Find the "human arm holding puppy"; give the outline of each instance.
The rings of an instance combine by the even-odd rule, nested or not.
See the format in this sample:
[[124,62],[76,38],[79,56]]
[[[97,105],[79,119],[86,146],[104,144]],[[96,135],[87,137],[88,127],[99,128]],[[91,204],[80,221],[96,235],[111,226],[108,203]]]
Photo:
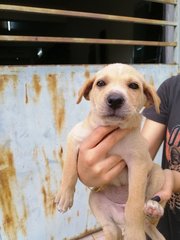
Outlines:
[[[84,184],[90,187],[99,186],[104,185],[108,183],[118,175],[120,174],[123,169],[126,165],[122,158],[119,156],[113,156],[107,157],[108,152],[112,147],[115,144],[125,136],[129,132],[126,130],[114,129],[110,127],[99,127],[83,142],[80,148],[78,160],[78,173],[81,180]],[[163,140],[166,127],[164,125],[147,119],[142,130],[142,134],[147,141],[149,145],[149,150],[153,160]],[[176,191],[180,191],[180,173],[175,171],[165,170],[166,181],[162,190],[158,194],[162,200],[168,200],[170,197],[172,192]]]
[[[153,108],[148,109],[143,113],[147,119],[142,129],[142,134],[147,141],[149,146],[149,151],[153,160],[163,141],[164,145],[162,160],[162,167],[164,168],[165,178],[165,182],[163,187],[156,195],[160,196],[161,200],[169,200],[172,194],[173,193],[177,193],[173,195],[173,203],[174,207],[172,210],[169,204],[166,205],[165,213],[160,222],[159,226],[166,239],[169,240],[180,239],[179,225],[180,219],[180,213],[179,209],[180,203],[180,130],[180,113],[179,109],[180,101],[180,75],[168,79],[162,83],[158,90],[158,93],[161,99],[160,114],[157,114]],[[112,131],[100,128],[94,131],[88,139],[84,142],[79,151],[78,166],[78,170],[80,178],[87,186],[97,186],[105,184],[109,182],[119,174],[125,166],[125,164],[121,158],[116,156],[108,157],[108,161],[106,161],[108,150],[111,147],[127,133],[123,130],[117,130],[113,131],[113,137],[109,137],[111,134],[107,138],[103,138]],[[106,140],[106,145],[101,143]],[[98,154],[96,154],[96,150],[98,147]]]
[[[114,144],[115,144],[127,134],[127,130],[123,130],[117,129],[112,132],[112,128],[104,127],[100,127],[93,132],[83,143],[80,148],[78,162],[78,170],[80,178],[87,186],[97,186],[105,184],[109,182],[120,173],[125,166],[124,161],[118,156],[114,156],[108,157],[108,161],[104,161],[106,158],[108,152]],[[175,84],[168,85],[171,79],[168,79],[161,85],[158,91],[161,99],[161,107],[160,122],[157,118],[157,114],[154,110],[150,110],[155,114],[155,120],[146,119],[145,123],[142,129],[142,134],[147,141],[149,146],[149,151],[153,160],[158,151],[160,146],[164,140],[167,129],[166,118],[169,118],[168,113],[169,113],[167,104],[168,100],[167,99],[171,94],[170,90]],[[167,182],[173,182],[173,186],[167,186],[167,191],[165,194],[165,185],[163,191],[159,192],[163,200],[167,200],[170,196],[166,195],[170,195],[171,187],[173,192],[180,192],[180,174],[175,171],[171,171],[166,170],[165,172],[167,177]],[[149,115],[149,110],[147,110],[147,115]],[[174,93],[173,88],[172,91]]]

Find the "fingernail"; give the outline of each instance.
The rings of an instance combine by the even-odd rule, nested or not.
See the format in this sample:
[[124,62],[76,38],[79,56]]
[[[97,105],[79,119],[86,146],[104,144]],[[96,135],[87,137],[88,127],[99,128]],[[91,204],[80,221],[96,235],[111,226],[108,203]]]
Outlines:
[[157,202],[159,202],[161,201],[161,198],[158,196],[154,196],[154,197],[150,199]]

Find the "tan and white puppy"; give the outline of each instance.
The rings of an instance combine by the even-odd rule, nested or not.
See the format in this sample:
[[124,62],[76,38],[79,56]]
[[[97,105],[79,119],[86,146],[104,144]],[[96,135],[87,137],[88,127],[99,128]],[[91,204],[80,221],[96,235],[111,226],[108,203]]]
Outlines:
[[[145,140],[140,133],[141,117],[140,111],[144,107],[154,104],[157,112],[159,112],[159,107],[160,101],[153,87],[147,84],[141,74],[135,69],[129,65],[116,63],[108,65],[96,73],[95,76],[85,82],[79,92],[77,103],[81,101],[82,97],[90,101],[91,106],[90,113],[84,121],[77,124],[71,131],[68,136],[67,143],[67,150],[60,189],[56,197],[58,209],[63,212],[67,211],[72,205],[76,182],[78,177],[77,172],[77,157],[80,144],[97,126],[113,125],[123,129],[129,129],[129,133],[119,142],[113,148],[108,155],[118,154],[123,158],[127,165],[123,172],[107,186],[98,192],[92,191],[90,195],[90,206],[93,212],[103,229],[106,240],[146,240],[145,232],[154,240],[164,240],[164,238],[155,227],[159,219],[152,219],[148,220],[143,211],[146,199],[151,199],[156,192],[160,190],[164,182],[164,177],[163,172],[159,166],[153,163],[148,150],[148,146]],[[162,214],[163,210],[160,204],[155,201],[150,200],[145,204],[146,209],[153,208],[157,210]]]

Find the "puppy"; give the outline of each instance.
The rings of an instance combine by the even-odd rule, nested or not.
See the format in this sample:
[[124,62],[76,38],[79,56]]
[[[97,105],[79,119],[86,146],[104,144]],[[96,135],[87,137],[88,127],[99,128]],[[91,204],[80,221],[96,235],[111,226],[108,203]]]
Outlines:
[[[90,100],[91,107],[90,112],[86,119],[75,126],[68,135],[67,144],[67,151],[64,166],[60,190],[57,195],[55,200],[60,211],[64,212],[72,207],[76,182],[78,177],[77,172],[77,157],[80,144],[93,130],[99,126],[112,125],[124,129],[129,129],[129,133],[120,141],[115,145],[109,153],[109,155],[118,154],[123,158],[127,165],[123,172],[107,186],[105,186],[100,192],[91,191],[89,200],[92,211],[101,225],[103,229],[106,240],[146,240],[145,232],[154,240],[164,240],[164,238],[156,228],[158,219],[148,219],[144,214],[144,207],[145,201],[151,199],[155,193],[159,191],[164,182],[164,177],[163,172],[159,166],[153,163],[148,150],[148,146],[145,140],[140,133],[141,116],[139,111],[144,107],[154,104],[157,112],[159,112],[159,107],[160,101],[153,87],[147,84],[141,74],[135,69],[129,65],[116,63],[108,65],[96,73],[94,77],[86,81],[79,92],[77,103],[81,102],[83,96],[86,100]],[[149,208],[153,208],[161,214],[163,213],[163,209],[159,203],[153,200],[149,200],[145,206],[146,210]]]

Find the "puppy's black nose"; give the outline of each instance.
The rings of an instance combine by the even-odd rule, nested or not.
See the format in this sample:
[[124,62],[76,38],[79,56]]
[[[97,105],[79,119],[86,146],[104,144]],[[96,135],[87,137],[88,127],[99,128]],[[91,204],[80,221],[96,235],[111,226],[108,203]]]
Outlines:
[[113,109],[115,109],[120,108],[123,104],[125,100],[124,97],[118,94],[111,94],[113,95],[109,95],[107,98],[107,105]]

